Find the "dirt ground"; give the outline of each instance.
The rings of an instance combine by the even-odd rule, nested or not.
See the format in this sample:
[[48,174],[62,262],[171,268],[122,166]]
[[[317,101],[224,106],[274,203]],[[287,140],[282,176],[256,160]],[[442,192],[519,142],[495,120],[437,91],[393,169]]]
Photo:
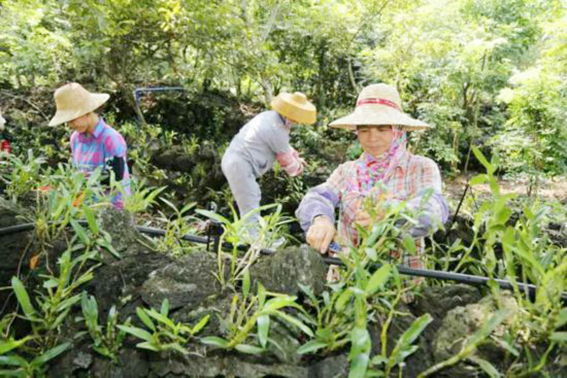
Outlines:
[[[567,203],[567,176],[558,178],[542,180],[539,185],[536,191],[532,192],[532,197],[548,200],[555,200],[563,203]],[[466,176],[459,176],[455,178],[444,180],[444,192],[447,197],[453,201],[459,201],[463,194],[468,180]],[[527,182],[515,181],[500,179],[499,183],[502,194],[514,193],[522,197],[527,197],[529,186]],[[490,187],[486,184],[472,186],[472,192],[476,198],[490,195]],[[468,193],[470,196],[471,190],[470,187]]]

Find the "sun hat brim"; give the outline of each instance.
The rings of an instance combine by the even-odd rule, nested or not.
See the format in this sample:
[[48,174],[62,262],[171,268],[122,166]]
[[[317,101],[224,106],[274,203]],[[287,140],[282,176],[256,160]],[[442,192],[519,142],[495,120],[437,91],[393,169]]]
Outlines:
[[82,105],[79,109],[60,110],[58,109],[56,113],[49,123],[48,126],[56,126],[64,123],[69,122],[93,111],[99,108],[105,103],[107,102],[110,97],[110,94],[100,93],[90,93],[86,101]]
[[357,107],[354,112],[344,117],[338,119],[330,123],[329,127],[351,130],[356,130],[356,125],[394,125],[399,126],[408,131],[417,131],[432,128],[432,126],[422,121],[415,119],[396,109],[386,106],[376,105],[374,106],[369,106]]
[[271,101],[270,106],[281,115],[297,123],[304,124],[314,124],[316,121],[316,107],[308,101],[302,104],[294,100],[293,95],[289,93],[281,93]]

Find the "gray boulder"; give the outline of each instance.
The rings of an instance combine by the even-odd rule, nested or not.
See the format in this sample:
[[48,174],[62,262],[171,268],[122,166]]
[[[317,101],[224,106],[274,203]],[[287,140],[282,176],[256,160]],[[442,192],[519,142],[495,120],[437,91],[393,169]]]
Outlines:
[[324,290],[328,268],[320,254],[313,249],[303,245],[298,248],[287,248],[279,251],[273,255],[268,257],[262,257],[251,269],[251,276],[255,281],[259,281],[265,286],[267,290],[291,295],[295,295],[301,292],[299,284],[307,285],[317,296]]
[[150,273],[149,277],[143,285],[141,292],[142,300],[147,304],[158,309],[165,297],[169,300],[171,311],[186,306],[190,308],[198,306],[209,297],[218,294],[221,290],[220,285],[214,275],[217,269],[217,264],[215,255],[205,252],[195,252],[168,264]]

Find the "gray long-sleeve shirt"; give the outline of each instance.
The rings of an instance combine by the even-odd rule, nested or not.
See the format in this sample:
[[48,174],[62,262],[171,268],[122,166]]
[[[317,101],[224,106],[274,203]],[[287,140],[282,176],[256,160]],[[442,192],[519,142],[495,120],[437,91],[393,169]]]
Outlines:
[[232,140],[226,152],[235,153],[239,155],[251,164],[254,173],[256,177],[260,177],[273,166],[277,154],[289,152],[292,148],[289,143],[290,137],[290,129],[285,126],[284,119],[275,111],[266,111],[257,115],[241,128],[239,132]]

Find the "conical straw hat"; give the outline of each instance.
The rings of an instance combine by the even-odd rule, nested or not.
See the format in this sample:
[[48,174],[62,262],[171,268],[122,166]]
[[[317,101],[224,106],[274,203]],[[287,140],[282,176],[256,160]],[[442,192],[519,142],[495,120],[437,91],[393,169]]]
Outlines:
[[105,103],[110,97],[108,94],[100,93],[91,93],[77,83],[69,83],[57,89],[54,95],[57,110],[55,115],[49,123],[49,126],[54,126],[74,120],[97,109]]
[[313,124],[316,120],[316,108],[312,103],[308,101],[306,95],[300,92],[296,92],[292,94],[288,93],[282,92],[271,101],[271,107],[280,114],[285,117],[288,118],[297,123],[306,124]]
[[401,100],[398,91],[392,86],[380,83],[381,84],[372,84],[364,88],[360,93],[358,97],[356,107],[354,112],[330,123],[331,127],[355,130],[357,125],[394,125],[401,126],[406,130],[423,130],[433,127],[423,122],[415,119],[406,114],[402,111]]

